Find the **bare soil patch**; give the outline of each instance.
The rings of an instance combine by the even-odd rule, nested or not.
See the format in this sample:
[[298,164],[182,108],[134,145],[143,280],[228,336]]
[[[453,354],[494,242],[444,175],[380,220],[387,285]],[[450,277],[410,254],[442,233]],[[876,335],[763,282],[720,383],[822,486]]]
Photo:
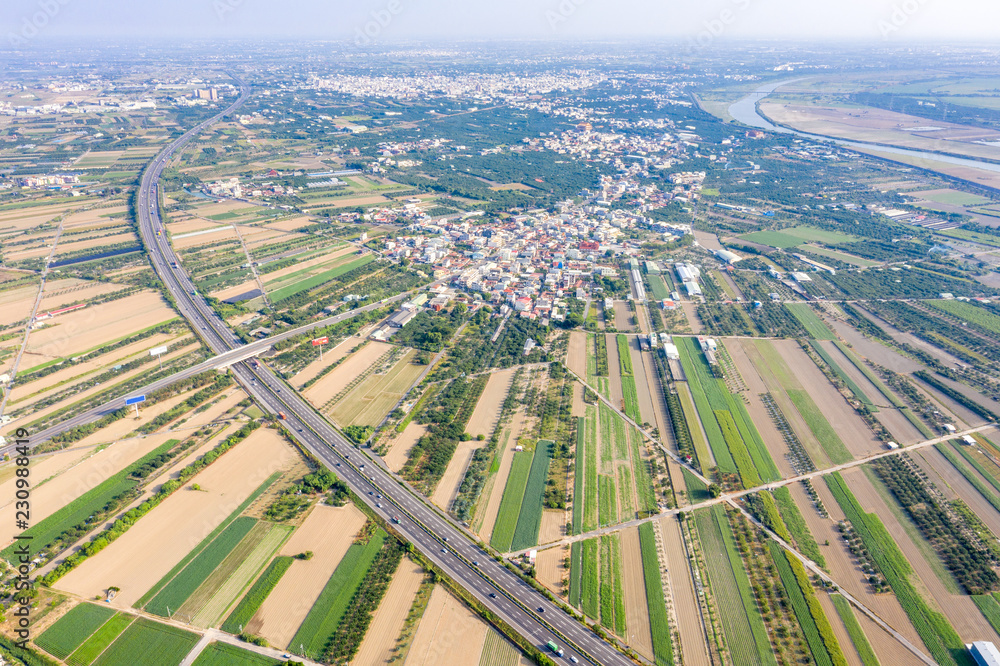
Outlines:
[[148,291],[121,299],[61,315],[49,321],[50,325],[32,332],[29,338],[28,348],[35,352],[53,356],[69,356],[136,332],[161,322],[175,318],[176,314],[159,293]]
[[287,646],[365,521],[366,516],[351,503],[342,507],[316,506],[303,523],[281,549],[280,554],[294,556],[307,551],[315,553],[310,560],[295,560],[248,625],[246,631],[266,637],[273,645]]
[[415,596],[425,576],[423,568],[404,557],[393,577],[384,597],[374,615],[368,630],[352,663],[358,666],[373,666],[389,663],[394,655],[393,651]]
[[407,666],[438,666],[445,663],[458,664],[478,664],[487,632],[488,625],[440,585],[434,588],[430,600],[416,632],[406,660]]
[[485,441],[470,440],[459,443],[440,480],[431,498],[432,502],[447,511],[457,495],[466,471],[476,450],[480,449],[487,445]]
[[565,598],[569,589],[563,584],[568,574],[563,564],[569,553],[569,546],[549,548],[538,552],[535,563],[536,579],[556,594]]
[[[58,589],[85,597],[102,594],[111,584],[122,589],[112,603],[118,608],[128,608],[246,499],[267,477],[292,459],[296,454],[273,429],[259,429],[196,476],[138,522],[127,532],[97,555],[87,560],[57,583]],[[202,490],[191,490],[191,483],[198,483]]]
[[631,528],[620,532],[624,599],[627,624],[626,642],[647,659],[654,660],[642,561],[638,528]]
[[674,614],[679,632],[681,647],[685,663],[709,666],[711,661],[707,648],[705,635],[689,562],[679,524],[675,518],[669,517],[658,521],[664,545],[672,597],[674,606]]
[[516,368],[512,368],[492,373],[465,430],[474,437],[481,435],[488,437],[492,434],[498,420],[501,409],[511,385]]
[[339,366],[303,393],[316,406],[321,407],[345,388],[360,374],[373,365],[384,354],[391,350],[394,346],[378,342],[370,342],[362,348],[344,360]]
[[587,378],[587,361],[586,357],[587,335],[584,331],[572,331],[569,335],[566,364],[569,369],[580,377]]
[[397,472],[402,469],[408,459],[409,453],[418,440],[427,432],[427,426],[411,421],[404,429],[402,433],[398,434],[393,441],[389,452],[383,457],[386,464],[392,471]]

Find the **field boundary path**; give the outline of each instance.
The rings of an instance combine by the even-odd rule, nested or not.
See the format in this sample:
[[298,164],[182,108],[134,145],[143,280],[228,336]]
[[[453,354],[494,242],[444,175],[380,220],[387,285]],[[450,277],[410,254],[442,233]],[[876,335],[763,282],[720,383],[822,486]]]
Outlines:
[[12,392],[19,366],[28,343],[29,337],[38,309],[43,298],[48,274],[50,270],[49,266],[54,256],[64,227],[65,219],[77,211],[65,212],[59,218],[59,222],[51,248],[41,272],[41,279],[37,295],[25,327],[24,336],[16,357],[9,373],[10,377],[7,388],[4,392],[2,401],[0,401],[0,418],[3,415],[8,399]]
[[263,301],[268,307],[272,307],[262,281],[256,268],[255,263],[248,249],[241,231],[240,232],[239,225],[234,224],[233,227],[239,239],[245,256],[246,256],[248,264],[261,292]]

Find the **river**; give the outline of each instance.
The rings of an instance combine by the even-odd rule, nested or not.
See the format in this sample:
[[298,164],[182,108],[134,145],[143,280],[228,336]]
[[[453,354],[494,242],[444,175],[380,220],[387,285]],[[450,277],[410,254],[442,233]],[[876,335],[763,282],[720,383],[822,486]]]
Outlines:
[[887,154],[901,155],[1000,173],[1000,164],[991,163],[968,158],[961,158],[942,154],[863,142],[853,141],[811,134],[776,126],[758,112],[757,103],[782,86],[802,80],[802,78],[766,83],[731,105],[728,110],[730,115],[742,124],[780,134],[790,134],[818,141],[824,141],[851,148],[868,151],[876,151]]

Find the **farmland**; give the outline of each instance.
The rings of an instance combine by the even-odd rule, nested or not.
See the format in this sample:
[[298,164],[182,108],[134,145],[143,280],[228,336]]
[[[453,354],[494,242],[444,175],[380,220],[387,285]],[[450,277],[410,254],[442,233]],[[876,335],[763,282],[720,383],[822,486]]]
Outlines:
[[281,556],[274,559],[241,599],[239,603],[232,611],[221,627],[225,631],[236,634],[240,633],[243,627],[247,626],[252,618],[293,562],[293,558],[289,556]]
[[282,663],[279,660],[242,649],[230,644],[218,642],[212,642],[204,649],[193,663],[193,666],[271,666]]
[[289,644],[288,649],[294,651],[303,650],[306,656],[318,656],[324,654],[328,644],[337,631],[348,605],[383,546],[387,536],[381,529],[376,528],[365,543],[355,543],[346,552],[332,575],[323,588],[308,614]]
[[808,304],[798,303],[786,303],[785,307],[803,326],[812,338],[818,340],[831,340],[836,338],[832,332],[813,310]]
[[703,546],[709,578],[721,618],[729,651],[736,664],[775,664],[769,640],[752,592],[748,578],[736,548],[726,514],[722,506],[696,511],[694,515],[699,537]]
[[38,637],[36,643],[52,655],[61,659],[65,659],[115,615],[115,611],[109,608],[86,603],[81,603],[72,609]]
[[197,635],[172,626],[157,623],[140,617],[128,627],[94,662],[94,666],[133,666],[136,654],[142,654],[144,663],[150,666],[176,666],[198,641]]
[[526,449],[515,455],[504,490],[497,519],[491,539],[491,545],[502,553],[510,550],[517,527],[527,484],[533,461],[534,451]]
[[660,570],[652,524],[647,523],[640,526],[639,533],[641,548],[642,568],[644,577],[650,627],[653,641],[653,649],[657,666],[666,666],[673,663],[673,653],[670,638],[670,628],[664,598]]

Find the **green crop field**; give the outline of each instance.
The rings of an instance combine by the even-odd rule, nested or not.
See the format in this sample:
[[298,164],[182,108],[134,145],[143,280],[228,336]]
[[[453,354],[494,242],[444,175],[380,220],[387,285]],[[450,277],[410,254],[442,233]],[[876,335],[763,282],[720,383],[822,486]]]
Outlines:
[[49,627],[46,631],[39,635],[35,643],[54,656],[63,659],[67,657],[82,644],[116,613],[112,608],[87,603],[81,603],[73,608]]
[[272,302],[277,303],[303,291],[316,287],[334,279],[354,269],[374,261],[374,255],[370,253],[355,260],[285,287],[279,289],[269,294]]
[[811,345],[816,352],[831,369],[845,384],[860,402],[872,408],[874,404],[872,401],[849,375],[845,372],[824,347],[816,340],[811,340]]
[[853,460],[853,456],[849,452],[841,439],[806,391],[801,389],[790,389],[786,392],[812,432],[820,443],[832,462],[836,464],[842,464]]
[[839,473],[835,472],[823,478],[845,516],[849,520],[873,559],[877,568],[891,588],[923,642],[935,660],[940,664],[955,666],[959,663],[953,655],[964,654],[964,644],[946,618],[939,612],[932,609],[910,582],[913,570],[893,538],[877,515],[865,512]]
[[239,648],[233,645],[217,642],[213,642],[208,645],[198,656],[194,662],[194,666],[270,666],[282,663],[280,660]]
[[869,260],[846,253],[819,246],[811,245],[807,245],[798,247],[798,250],[819,255],[821,260],[824,257],[831,258],[861,267],[871,267],[881,265],[880,262]]
[[937,203],[962,206],[970,206],[986,204],[992,202],[988,198],[956,190],[947,189],[939,191],[919,192],[914,194],[928,200]]
[[242,627],[246,626],[288,569],[293,561],[292,556],[279,556],[273,560],[261,576],[254,583],[230,614],[221,627],[223,631],[236,634],[240,633]]
[[[31,557],[50,544],[64,531],[85,522],[88,517],[105,506],[108,501],[132,488],[140,482],[136,479],[130,477],[131,473],[176,445],[179,441],[171,439],[148,454],[75,499],[26,530],[24,534],[32,538],[17,543],[26,543]],[[14,556],[15,544],[6,548],[0,554],[10,562]]]
[[110,645],[115,641],[137,617],[123,613],[117,613],[93,634],[65,660],[71,666],[88,666]]
[[511,542],[510,550],[520,550],[537,545],[543,509],[543,502],[545,490],[554,443],[548,440],[538,440],[526,483],[514,533]]
[[718,422],[726,444],[736,464],[743,486],[749,488],[761,485],[761,479],[746,447],[740,435],[730,412],[717,409],[714,414]]
[[631,360],[628,336],[619,333],[616,337],[621,373],[623,375],[633,375],[633,368]]
[[224,531],[262,494],[281,476],[283,472],[279,471],[271,475],[259,486],[231,513],[175,566],[149,590],[132,605],[136,608],[142,608],[185,568],[188,564],[200,554]]
[[813,338],[817,340],[834,340],[835,337],[832,332],[809,305],[804,303],[787,303],[783,306],[799,321],[809,334]]
[[804,568],[798,560],[791,557],[774,541],[769,541],[770,553],[791,606],[815,661],[820,666],[846,666],[847,662],[819,601],[816,597]]
[[652,523],[643,523],[639,528],[641,555],[649,620],[656,666],[668,666],[674,663],[673,658],[669,623],[662,584],[653,527]]
[[582,543],[578,541],[571,544],[570,561],[569,592],[569,604],[578,608],[581,606],[582,586]]
[[502,552],[509,552],[518,523],[521,506],[524,496],[524,492],[532,465],[533,455],[531,451],[526,450],[516,453],[505,486],[491,540],[491,546]]
[[767,633],[741,560],[723,507],[716,504],[714,508],[694,511],[698,534],[702,544],[710,583],[722,621],[723,628],[730,654],[736,664],[741,665],[770,666],[776,664]]
[[240,517],[234,521],[181,571],[146,605],[145,611],[164,617],[168,617],[178,610],[191,595],[237,546],[257,524],[256,518]]
[[247,587],[287,539],[295,528],[291,526],[262,523],[265,528],[263,537],[258,540],[252,550],[248,550],[251,543],[249,536],[228,556],[220,566],[185,603],[185,607],[192,606],[192,612],[197,611],[194,622],[198,626],[216,626],[226,611]]
[[788,529],[800,551],[822,568],[826,569],[826,562],[803,516],[792,498],[791,493],[787,487],[782,487],[774,490],[773,495],[780,513],[782,521]]
[[298,651],[301,644],[305,649],[305,656],[317,656],[322,653],[330,638],[337,629],[350,601],[354,595],[379,551],[383,546],[388,535],[382,529],[377,529],[366,544],[352,544],[329,579],[287,648],[292,651]]
[[994,334],[1000,334],[1000,316],[993,314],[982,307],[961,301],[953,300],[934,300],[926,302],[937,309],[950,314],[966,322],[970,323]]
[[521,662],[520,653],[513,645],[494,629],[489,629],[483,645],[479,666],[516,666]]
[[596,537],[582,542],[582,572],[581,609],[589,617],[596,620],[599,616],[600,590],[600,582],[599,541]]
[[[968,467],[948,444],[943,442],[935,445],[936,449],[965,477],[987,501],[1000,511],[1000,498],[997,494],[996,488],[1000,485],[993,476],[985,474],[984,477],[990,485],[986,484]],[[973,458],[967,455],[960,445],[954,445],[963,455],[970,462],[982,469],[981,465]],[[984,468],[980,474],[986,471]]]
[[648,278],[651,292],[654,299],[659,300],[670,299],[670,293],[663,278],[659,275],[655,275],[649,274]]
[[841,594],[832,594],[831,599],[851,638],[851,642],[860,656],[863,666],[880,666],[876,655],[853,612],[849,602]]
[[684,371],[694,403],[708,439],[711,450],[720,471],[733,474],[738,474],[735,462],[725,444],[724,438],[714,415],[714,411],[708,395],[710,391],[718,404],[726,404],[725,396],[721,391],[715,378],[709,374],[708,368],[693,338],[675,337]]
[[637,423],[642,423],[642,418],[639,410],[637,392],[637,387],[633,376],[622,374],[621,380],[624,404],[624,411],[627,416]]
[[136,666],[136,655],[142,655],[142,666],[177,666],[197,642],[200,636],[175,627],[162,624],[143,618],[137,618],[100,656],[95,662],[95,666]]
[[758,231],[741,235],[738,238],[748,241],[781,249],[785,249],[795,247],[804,243],[806,240],[783,232],[773,231]]

